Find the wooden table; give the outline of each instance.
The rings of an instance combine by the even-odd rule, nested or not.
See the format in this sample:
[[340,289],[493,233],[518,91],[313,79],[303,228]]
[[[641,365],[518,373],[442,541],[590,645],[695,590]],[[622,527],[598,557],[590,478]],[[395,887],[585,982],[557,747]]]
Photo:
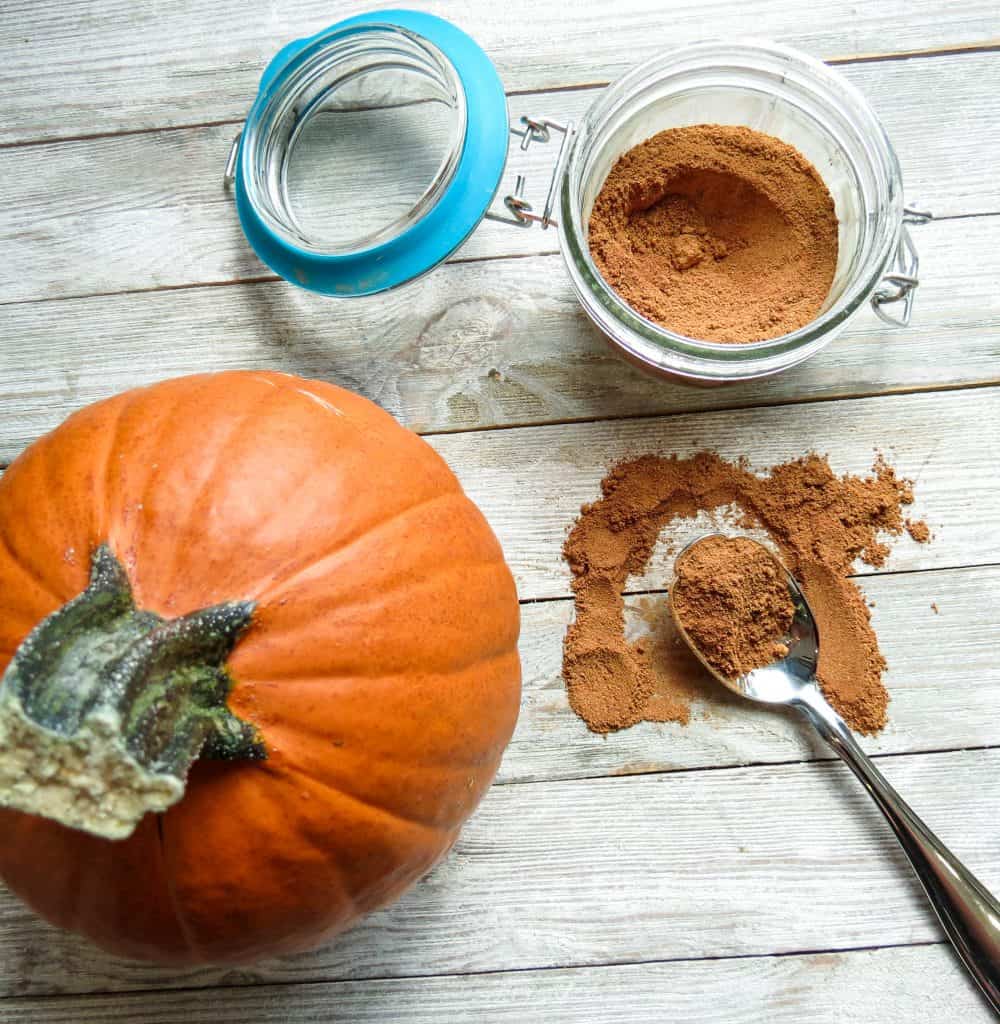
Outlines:
[[[371,396],[445,455],[501,537],[523,598],[523,716],[497,782],[447,861],[400,902],[325,949],[240,970],[163,970],[113,959],[35,919],[8,894],[0,894],[0,1021],[235,1022],[279,1021],[526,1022],[966,1022],[992,1019],[956,962],[880,817],[845,772],[786,717],[719,700],[688,727],[647,724],[605,739],[589,733],[568,709],[560,674],[561,636],[573,613],[560,543],[581,502],[593,497],[607,464],[624,455],[712,447],[763,466],[818,448],[838,470],[865,471],[879,447],[916,483],[917,507],[936,534],[929,546],[900,541],[883,570],[860,569],[890,668],[891,725],[866,745],[884,771],[989,886],[1000,890],[1000,612],[1000,174],[1000,68],[997,2],[778,0],[708,6],[698,0],[557,3],[519,0],[427,4],[467,29],[492,56],[510,93],[510,112],[580,116],[606,81],[668,45],[721,32],[777,38],[835,62],[881,114],[902,160],[908,199],[938,216],[918,233],[922,280],[913,328],[891,331],[866,311],[826,353],[776,380],[711,392],[644,378],[611,354],[574,302],[553,233],[485,224],[449,264],[413,287],[338,305],[278,282],[247,248],[220,178],[227,151],[268,57],[282,44],[367,5],[300,0],[223,4],[178,0],[7,0],[0,15],[0,221],[4,258],[0,270],[0,466],[77,407],[125,388],[186,372],[236,367],[270,367],[335,381]],[[663,586],[663,561],[636,588]],[[547,156],[530,154],[537,183]]]

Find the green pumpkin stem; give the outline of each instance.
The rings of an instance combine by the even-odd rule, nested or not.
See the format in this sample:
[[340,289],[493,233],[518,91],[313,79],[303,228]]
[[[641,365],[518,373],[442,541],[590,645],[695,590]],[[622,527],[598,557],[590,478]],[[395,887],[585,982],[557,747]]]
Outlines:
[[250,601],[223,603],[170,621],[136,607],[125,571],[106,544],[93,554],[90,583],[84,592],[42,621],[21,644],[0,680],[0,805],[39,815],[111,840],[128,837],[145,813],[164,811],[183,796],[188,772],[196,758],[261,759],[267,754],[255,729],[232,714],[225,703],[233,682],[223,664],[249,623],[255,606]]

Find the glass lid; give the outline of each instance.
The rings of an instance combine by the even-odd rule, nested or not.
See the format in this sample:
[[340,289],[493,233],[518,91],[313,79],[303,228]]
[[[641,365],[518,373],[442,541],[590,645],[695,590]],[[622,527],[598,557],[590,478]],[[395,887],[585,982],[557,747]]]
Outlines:
[[412,11],[380,11],[347,20],[280,50],[267,68],[234,154],[233,177],[241,225],[256,253],[280,276],[314,291],[339,296],[365,295],[392,288],[427,272],[454,252],[481,220],[496,192],[507,156],[508,116],[502,83],[487,56],[466,34],[437,17]]

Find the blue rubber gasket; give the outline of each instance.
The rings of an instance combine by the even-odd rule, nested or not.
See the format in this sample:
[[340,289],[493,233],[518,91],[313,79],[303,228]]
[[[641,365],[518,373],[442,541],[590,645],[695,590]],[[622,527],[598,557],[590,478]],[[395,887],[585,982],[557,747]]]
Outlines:
[[250,159],[241,139],[234,182],[238,214],[244,232],[254,251],[271,269],[290,282],[325,295],[350,297],[377,293],[410,281],[441,263],[459,247],[479,223],[496,193],[506,161],[509,123],[505,92],[498,74],[485,52],[464,32],[437,16],[406,10],[386,10],[349,18],[309,38],[293,41],[278,52],[263,74],[258,95],[247,119],[248,123],[263,110],[273,91],[294,68],[330,36],[363,27],[394,26],[420,36],[437,47],[452,64],[465,93],[467,117],[464,144],[454,175],[442,195],[421,219],[390,240],[363,251],[334,255],[312,253],[297,247],[271,229],[248,200],[244,183],[244,160]]

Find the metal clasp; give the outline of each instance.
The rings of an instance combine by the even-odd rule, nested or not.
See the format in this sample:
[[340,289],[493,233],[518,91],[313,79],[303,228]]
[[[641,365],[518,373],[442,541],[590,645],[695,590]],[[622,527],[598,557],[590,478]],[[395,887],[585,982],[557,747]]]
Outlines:
[[[925,224],[934,218],[931,213],[905,207],[898,245],[893,266],[893,271],[883,276],[871,299],[871,304],[874,311],[882,320],[892,326],[905,327],[910,323],[916,288],[919,284],[919,256],[907,226]],[[897,317],[883,307],[898,302],[904,303],[900,313]]]
[[514,192],[507,195],[503,201],[510,216],[488,210],[484,216],[488,219],[527,228],[539,222],[544,230],[559,223],[552,217],[558,189],[570,151],[570,144],[575,133],[574,124],[568,121],[565,125],[548,118],[533,119],[523,115],[520,120],[521,127],[514,124],[510,128],[511,134],[520,137],[520,150],[527,150],[532,142],[547,143],[551,140],[553,131],[559,132],[563,136],[552,173],[543,212],[539,214],[534,212],[532,204],[524,198],[525,179],[521,174],[517,174]]
[[223,185],[224,189],[230,189],[234,182],[237,161],[242,130],[236,136],[232,142],[226,163],[223,178]]

